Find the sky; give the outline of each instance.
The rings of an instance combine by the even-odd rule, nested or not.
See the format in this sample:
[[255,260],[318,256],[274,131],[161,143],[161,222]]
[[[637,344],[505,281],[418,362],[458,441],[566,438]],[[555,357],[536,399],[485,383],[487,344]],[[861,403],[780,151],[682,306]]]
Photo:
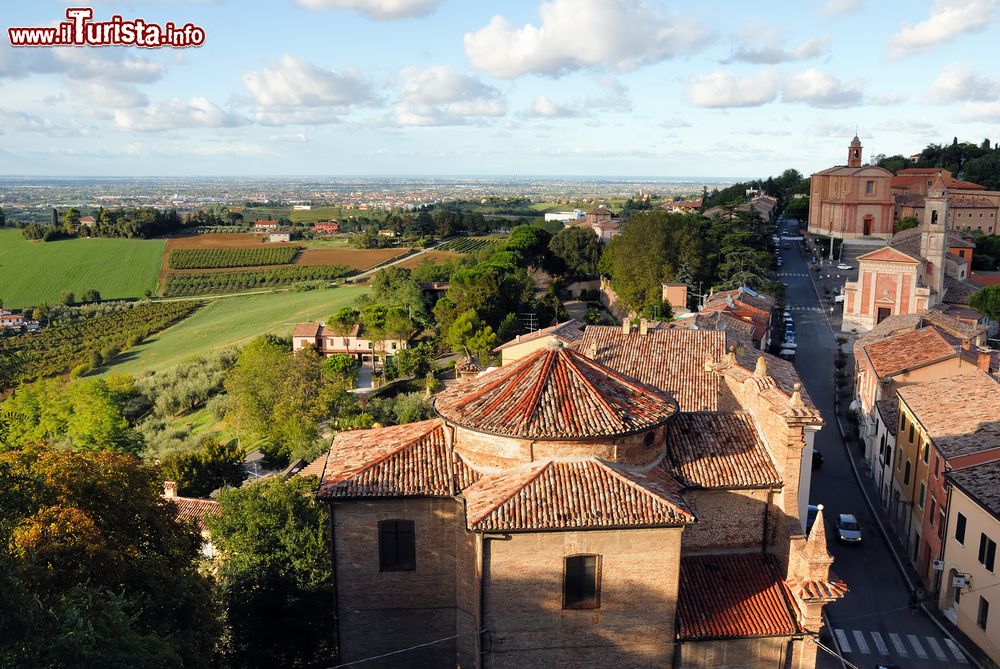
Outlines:
[[197,48],[79,47],[13,48],[5,28],[54,25],[65,18],[66,5],[48,0],[6,0],[0,42],[0,174],[40,176],[547,175],[762,177],[793,167],[807,174],[846,161],[847,144],[857,131],[867,154],[915,154],[930,142],[1000,140],[999,0],[842,0],[737,2],[722,0],[679,3],[654,0],[232,0],[93,1],[94,21],[117,15],[158,23],[193,24],[205,30],[205,43]]

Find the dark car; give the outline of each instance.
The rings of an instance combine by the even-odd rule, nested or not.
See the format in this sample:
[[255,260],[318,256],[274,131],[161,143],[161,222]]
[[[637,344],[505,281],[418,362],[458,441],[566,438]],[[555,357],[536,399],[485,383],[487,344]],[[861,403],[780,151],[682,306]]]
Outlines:
[[814,469],[819,468],[823,464],[824,460],[822,453],[818,449],[814,449],[812,455],[812,466]]

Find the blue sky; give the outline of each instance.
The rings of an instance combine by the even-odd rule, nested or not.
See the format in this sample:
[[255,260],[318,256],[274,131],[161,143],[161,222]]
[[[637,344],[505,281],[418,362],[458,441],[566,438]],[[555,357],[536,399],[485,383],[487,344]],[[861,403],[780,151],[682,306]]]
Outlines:
[[[1000,47],[997,40],[1000,0],[834,0],[740,3],[724,0],[685,3],[650,0],[249,0],[94,2],[95,21],[116,15],[156,22],[195,23],[207,32],[204,47],[185,49],[94,48],[16,49],[0,39],[0,174],[35,175],[495,175],[761,176],[794,167],[806,173],[845,161],[847,143],[857,127],[867,153],[915,153],[930,142],[1000,140]],[[66,5],[44,0],[5,2],[4,26],[49,26],[62,19]]]

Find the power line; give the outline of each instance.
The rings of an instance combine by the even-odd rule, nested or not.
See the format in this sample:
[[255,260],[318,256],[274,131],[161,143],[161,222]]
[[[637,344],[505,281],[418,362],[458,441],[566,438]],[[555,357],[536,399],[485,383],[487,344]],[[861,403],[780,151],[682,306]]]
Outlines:
[[837,651],[828,647],[820,642],[811,634],[806,636],[811,640],[821,649],[839,660],[844,664],[852,669],[860,669],[858,666],[852,663],[841,655],[837,653]]
[[454,635],[437,639],[427,642],[402,649],[341,664],[336,665],[331,669],[339,669],[343,667],[348,667],[379,659],[412,651],[418,649],[454,639],[471,634],[486,632],[486,628],[478,630],[471,630]]

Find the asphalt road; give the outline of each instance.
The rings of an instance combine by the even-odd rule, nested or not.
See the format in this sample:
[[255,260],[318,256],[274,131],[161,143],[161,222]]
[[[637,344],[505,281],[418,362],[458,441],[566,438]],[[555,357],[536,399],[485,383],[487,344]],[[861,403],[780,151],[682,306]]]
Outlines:
[[[834,360],[837,349],[835,335],[821,306],[811,280],[800,242],[790,242],[790,249],[781,251],[784,262],[781,279],[787,283],[786,299],[795,322],[797,348],[795,365],[802,380],[827,423],[814,442],[824,457],[824,464],[813,472],[810,503],[825,505],[824,515],[831,550],[835,559],[833,570],[850,587],[847,596],[826,607],[828,618],[846,659],[855,666],[871,668],[883,663],[910,669],[968,668],[972,666],[950,643],[935,624],[922,613],[912,614],[908,606],[909,591],[886,544],[882,540],[852,472],[846,451],[835,422],[833,395]],[[844,546],[836,543],[835,519],[839,513],[854,513],[862,524],[864,540],[862,546]],[[820,667],[838,667],[839,662],[821,653]]]

